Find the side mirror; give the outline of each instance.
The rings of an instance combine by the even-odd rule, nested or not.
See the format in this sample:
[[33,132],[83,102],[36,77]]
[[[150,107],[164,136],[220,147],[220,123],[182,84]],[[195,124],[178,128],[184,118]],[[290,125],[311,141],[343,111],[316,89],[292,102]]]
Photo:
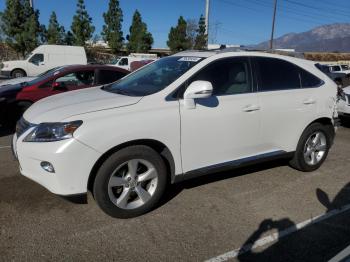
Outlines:
[[194,99],[203,98],[207,98],[211,96],[213,91],[213,87],[211,83],[207,81],[194,81],[189,85],[184,94],[184,104],[186,108],[190,109],[194,109],[195,107],[195,103]]
[[57,91],[66,91],[67,89],[64,83],[62,82],[53,82],[52,86],[52,90]]

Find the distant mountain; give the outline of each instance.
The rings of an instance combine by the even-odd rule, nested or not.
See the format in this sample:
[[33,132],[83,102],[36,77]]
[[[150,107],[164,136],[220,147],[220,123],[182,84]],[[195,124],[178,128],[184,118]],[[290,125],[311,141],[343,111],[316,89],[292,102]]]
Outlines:
[[[350,52],[350,23],[335,23],[337,24],[326,25],[317,27],[309,31],[301,33],[290,33],[278,38],[274,40],[274,48],[291,48],[295,49],[300,52],[309,52],[313,51],[320,52]],[[269,48],[269,41],[266,41],[254,46],[254,48],[264,49]]]

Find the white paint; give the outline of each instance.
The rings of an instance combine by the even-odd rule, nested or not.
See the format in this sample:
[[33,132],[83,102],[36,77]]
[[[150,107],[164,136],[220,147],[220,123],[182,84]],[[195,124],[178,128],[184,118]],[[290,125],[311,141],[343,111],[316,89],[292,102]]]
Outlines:
[[346,261],[350,261],[349,257],[350,255],[350,246],[349,246],[346,248],[333,258],[328,262],[336,262],[343,261],[345,260],[343,259],[348,259],[344,261]]
[[11,148],[11,146],[0,146],[0,149],[4,149]]
[[350,210],[350,205],[347,205],[339,209],[336,209],[318,216],[312,218],[297,224],[297,225],[288,228],[278,233],[274,233],[265,237],[259,239],[252,245],[246,245],[242,247],[228,252],[213,258],[206,260],[206,262],[217,262],[226,261],[232,259],[236,257],[240,254],[243,254],[247,252],[274,242],[280,239],[304,228],[310,225],[320,222],[349,210]]

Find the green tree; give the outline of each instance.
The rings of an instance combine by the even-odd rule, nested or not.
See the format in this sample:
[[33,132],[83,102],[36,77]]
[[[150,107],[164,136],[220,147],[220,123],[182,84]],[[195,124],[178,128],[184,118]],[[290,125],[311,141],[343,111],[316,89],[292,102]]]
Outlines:
[[65,34],[63,44],[68,45],[73,45],[74,43],[74,37],[71,31],[69,31]]
[[6,0],[6,7],[3,14],[3,22],[2,29],[6,37],[6,41],[15,51],[23,56],[28,52],[32,51],[39,43],[39,39],[42,28],[38,21],[39,15],[39,10],[33,10],[30,5],[29,0]]
[[187,36],[187,24],[183,17],[181,15],[179,19],[178,18],[178,23],[176,27],[171,27],[168,37],[168,39],[167,44],[172,52],[176,52],[186,50],[190,48],[191,47],[191,43]]
[[0,12],[0,42],[2,42],[5,38],[4,32],[2,28],[3,26],[3,14],[4,13]]
[[95,30],[95,28],[92,24],[92,19],[89,15],[86,9],[84,2],[84,0],[78,0],[76,13],[73,18],[73,22],[72,23],[71,28],[74,38],[74,44],[80,46],[85,46],[87,40],[90,40]]
[[115,53],[120,50],[123,46],[123,39],[124,41],[122,29],[123,15],[122,11],[119,5],[119,1],[117,0],[110,0],[109,5],[108,11],[105,13],[103,13],[105,24],[103,27],[102,33],[103,39],[107,42],[109,46],[112,50]]
[[154,41],[151,33],[147,31],[147,26],[142,20],[141,13],[137,10],[136,10],[133,16],[132,24],[129,29],[130,33],[127,37],[128,42],[127,47],[128,51],[131,52],[137,52],[135,53],[145,52],[150,50]]
[[49,23],[47,31],[47,40],[48,44],[63,44],[64,42],[65,34],[65,30],[63,26],[60,26],[60,25],[57,20],[57,16],[55,12],[53,11],[50,17]]
[[207,48],[208,35],[206,34],[206,30],[205,19],[203,15],[201,15],[198,25],[197,34],[195,41],[194,49],[201,50],[203,50]]

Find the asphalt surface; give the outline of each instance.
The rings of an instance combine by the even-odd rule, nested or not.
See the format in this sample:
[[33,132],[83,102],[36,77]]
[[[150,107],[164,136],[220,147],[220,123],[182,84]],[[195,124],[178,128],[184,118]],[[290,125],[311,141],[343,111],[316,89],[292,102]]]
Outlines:
[[[110,218],[99,209],[90,195],[88,204],[82,205],[73,204],[52,194],[37,184],[20,175],[17,162],[13,160],[9,146],[11,138],[10,132],[1,128],[0,137],[0,261],[46,261],[50,260],[65,261],[90,261],[94,260],[127,261],[203,261],[243,246],[271,233],[280,232],[310,218],[340,207],[350,205],[350,128],[342,127],[338,131],[334,145],[325,163],[318,171],[311,173],[301,173],[287,166],[285,162],[276,161],[223,173],[213,174],[170,187],[161,206],[150,213],[134,219],[124,220]],[[234,258],[233,261],[327,261],[350,244],[350,210],[283,237],[280,240]]]

